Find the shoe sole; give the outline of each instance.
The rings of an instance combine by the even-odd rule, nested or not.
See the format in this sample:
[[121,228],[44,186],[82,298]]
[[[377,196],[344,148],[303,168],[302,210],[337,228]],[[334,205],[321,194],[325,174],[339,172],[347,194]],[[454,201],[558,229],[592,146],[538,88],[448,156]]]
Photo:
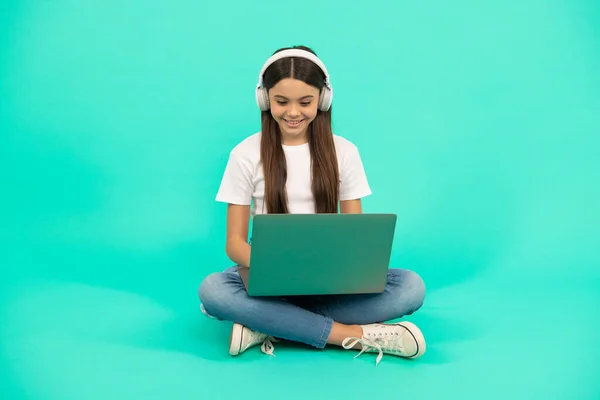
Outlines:
[[229,354],[233,356],[239,355],[240,351],[243,341],[244,328],[242,325],[235,323],[233,326],[230,341],[230,345]]
[[403,321],[395,324],[395,325],[399,325],[405,327],[409,334],[414,338],[417,345],[417,350],[415,354],[411,356],[406,356],[405,358],[413,359],[421,356],[425,353],[426,349],[426,344],[424,338],[424,336],[421,331],[416,325],[412,323],[407,321]]

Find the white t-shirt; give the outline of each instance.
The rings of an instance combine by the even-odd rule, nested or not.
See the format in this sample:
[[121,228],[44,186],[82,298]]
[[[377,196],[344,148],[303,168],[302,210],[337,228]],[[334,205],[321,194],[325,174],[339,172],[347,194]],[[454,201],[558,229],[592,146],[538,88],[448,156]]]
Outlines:
[[[239,205],[251,205],[251,216],[268,212],[264,203],[264,177],[260,163],[260,149],[261,133],[259,132],[245,139],[233,148],[230,153],[228,162],[216,197],[216,201]],[[289,212],[293,214],[315,213],[315,204],[311,188],[311,159],[309,145],[307,144],[292,146],[282,145],[285,154],[287,165],[287,180],[286,184]],[[336,148],[340,177],[340,200],[358,199],[370,195],[371,191],[357,147],[347,139],[334,135],[334,141]]]

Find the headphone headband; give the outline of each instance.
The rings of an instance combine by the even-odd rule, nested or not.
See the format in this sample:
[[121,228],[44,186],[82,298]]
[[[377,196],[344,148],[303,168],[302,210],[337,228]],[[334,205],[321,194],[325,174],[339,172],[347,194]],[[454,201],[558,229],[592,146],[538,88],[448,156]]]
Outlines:
[[263,82],[263,76],[266,70],[270,65],[279,60],[284,58],[291,57],[297,57],[307,59],[311,61],[321,68],[325,76],[325,85],[330,88],[330,83],[329,76],[328,72],[324,64],[317,56],[312,53],[305,50],[299,49],[287,49],[277,53],[273,55],[266,61],[261,70],[258,81],[258,87],[262,86]]
[[263,112],[270,108],[268,97],[266,90],[263,86],[263,76],[267,68],[275,62],[283,58],[292,57],[304,58],[313,62],[321,69],[325,76],[325,86],[322,91],[319,101],[319,110],[326,111],[330,108],[331,104],[333,90],[331,86],[329,74],[323,62],[314,54],[306,50],[294,48],[296,49],[287,49],[276,53],[269,58],[264,64],[260,72],[256,89],[256,100],[259,107]]

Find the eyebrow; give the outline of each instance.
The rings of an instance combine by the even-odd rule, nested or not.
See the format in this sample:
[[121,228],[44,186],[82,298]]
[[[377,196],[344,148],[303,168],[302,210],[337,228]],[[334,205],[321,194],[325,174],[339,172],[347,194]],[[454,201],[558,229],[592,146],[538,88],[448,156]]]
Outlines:
[[[299,99],[301,100],[315,97],[312,95],[307,95],[302,97]],[[288,99],[284,96],[277,94],[273,96],[275,97],[285,99],[287,100]]]

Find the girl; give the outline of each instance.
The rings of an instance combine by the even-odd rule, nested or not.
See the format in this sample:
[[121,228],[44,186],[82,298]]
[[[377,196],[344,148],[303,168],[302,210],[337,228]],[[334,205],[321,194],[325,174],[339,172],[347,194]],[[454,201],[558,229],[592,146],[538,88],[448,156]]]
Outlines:
[[249,219],[258,213],[338,213],[362,213],[361,199],[371,193],[358,150],[353,143],[332,133],[331,122],[332,89],[326,68],[313,51],[303,45],[278,50],[268,59],[260,73],[256,94],[257,103],[261,111],[262,131],[243,140],[231,152],[216,199],[228,204],[226,254],[237,265],[206,277],[199,287],[200,308],[208,317],[234,322],[230,340],[230,355],[238,355],[251,347],[262,343],[262,352],[272,355],[275,338],[299,342],[321,349],[328,344],[361,350],[356,356],[366,352],[378,352],[377,365],[385,353],[407,358],[417,358],[425,352],[425,340],[420,330],[410,322],[388,324],[380,323],[411,314],[420,308],[424,299],[425,288],[422,279],[414,272],[402,269],[389,269],[387,283],[384,293],[366,295],[296,296],[285,298],[248,297],[236,267],[249,265],[251,245],[247,242]]

